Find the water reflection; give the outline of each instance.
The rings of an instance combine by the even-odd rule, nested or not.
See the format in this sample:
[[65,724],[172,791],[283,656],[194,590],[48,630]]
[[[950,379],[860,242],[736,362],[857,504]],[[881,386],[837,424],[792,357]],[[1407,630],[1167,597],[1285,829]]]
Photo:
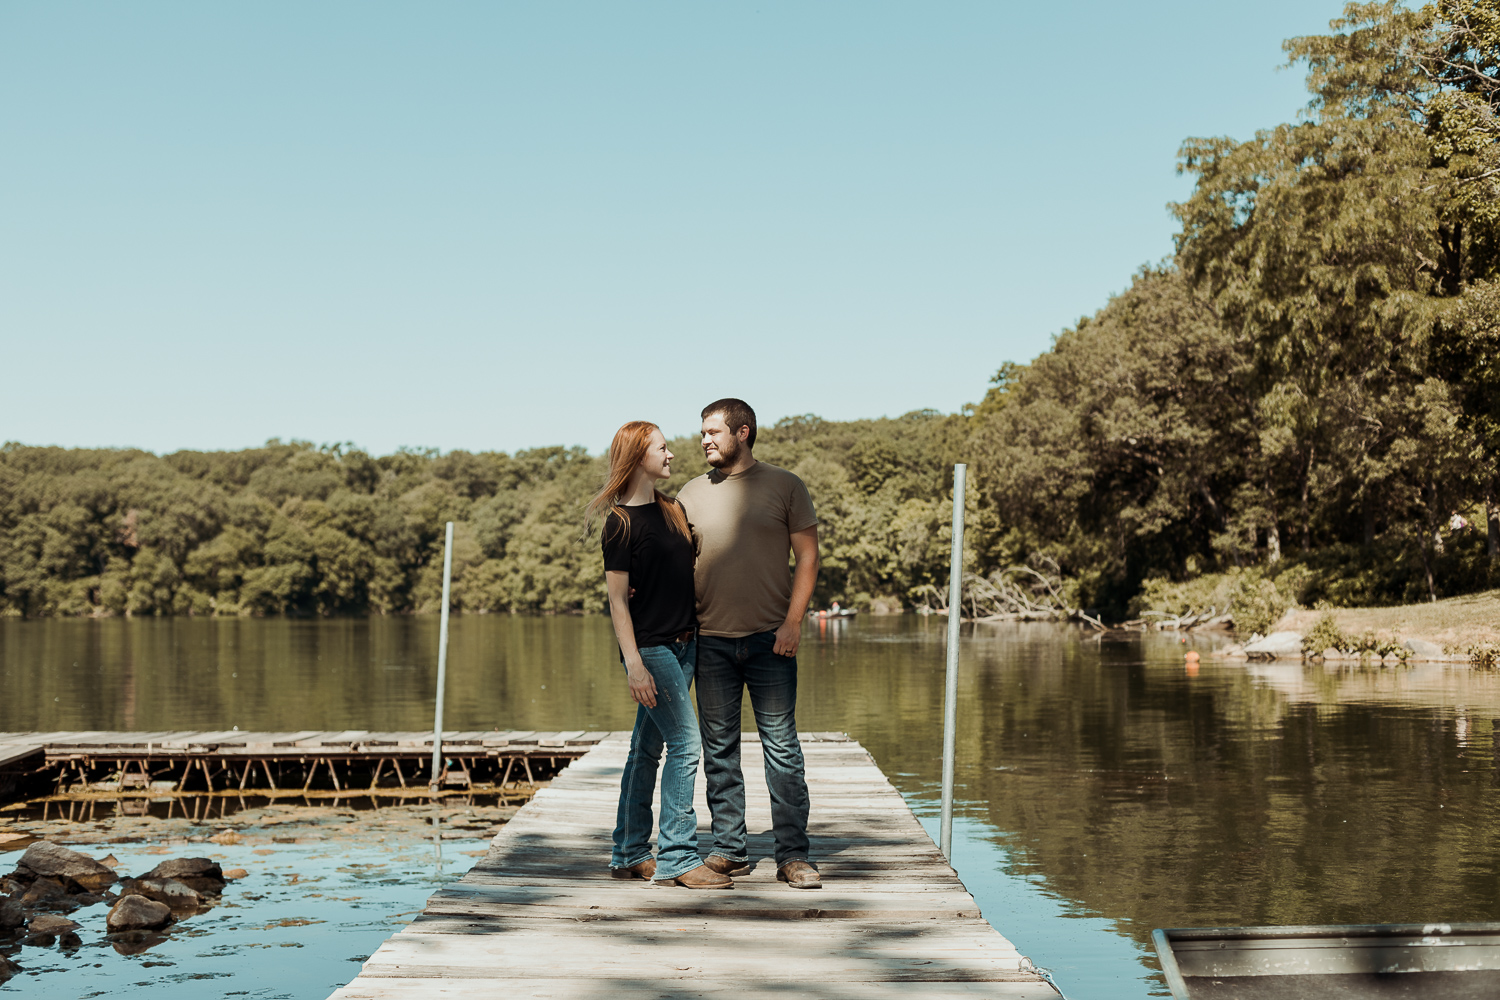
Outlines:
[[[1175,636],[1096,637],[1067,628],[1031,625],[966,628],[960,699],[958,797],[966,838],[982,840],[1003,885],[981,870],[964,871],[988,916],[1078,997],[1144,995],[1152,988],[1148,935],[1156,926],[1500,919],[1500,849],[1495,840],[1500,676],[1450,664],[1384,669],[1357,665],[1226,665],[1207,659],[1190,672]],[[437,620],[404,618],[330,621],[0,621],[0,729],[421,729],[431,721]],[[804,730],[845,730],[861,740],[919,809],[935,798],[939,776],[944,623],[910,617],[814,623],[805,632],[798,718]],[[453,621],[446,715],[454,729],[627,729],[633,720],[607,622],[601,618],[468,617]],[[1066,955],[1039,954],[1027,936],[1068,941]],[[1071,921],[1090,928],[1088,935],[1047,937],[1051,923]],[[1126,971],[1113,933],[1136,944]],[[1044,918],[1021,893],[1056,901]]]

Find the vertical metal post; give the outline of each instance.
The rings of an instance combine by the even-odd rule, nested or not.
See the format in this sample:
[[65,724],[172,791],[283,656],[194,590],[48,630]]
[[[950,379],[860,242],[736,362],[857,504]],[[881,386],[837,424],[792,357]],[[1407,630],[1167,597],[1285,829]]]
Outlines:
[[945,700],[944,705],[943,754],[941,799],[940,848],[945,858],[951,860],[953,795],[956,745],[956,708],[958,684],[959,641],[962,606],[963,543],[966,464],[955,464],[954,471],[952,525],[952,544],[950,564]]
[[450,593],[454,523],[447,521],[445,539],[438,661],[438,677],[437,684],[430,791],[437,792],[440,780],[442,753],[443,714],[445,693],[446,659],[448,642]]

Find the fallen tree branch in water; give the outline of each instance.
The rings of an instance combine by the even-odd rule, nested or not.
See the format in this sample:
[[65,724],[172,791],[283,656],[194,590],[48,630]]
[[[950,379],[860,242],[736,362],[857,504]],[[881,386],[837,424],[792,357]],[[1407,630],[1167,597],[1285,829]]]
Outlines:
[[1233,628],[1233,616],[1227,607],[1223,613],[1219,613],[1216,606],[1211,606],[1203,612],[1191,611],[1180,614],[1153,610],[1142,612],[1141,617],[1120,623],[1119,627],[1124,629],[1187,631],[1196,629]]
[[[1061,593],[1060,573],[1048,574],[1028,566],[1020,565],[998,570],[986,577],[970,573],[963,576],[962,620],[976,622],[1049,621],[1080,621],[1101,630],[1107,628],[1099,620],[1068,604]],[[949,612],[947,592],[929,584],[918,589],[914,595],[920,602],[919,613],[947,616]]]

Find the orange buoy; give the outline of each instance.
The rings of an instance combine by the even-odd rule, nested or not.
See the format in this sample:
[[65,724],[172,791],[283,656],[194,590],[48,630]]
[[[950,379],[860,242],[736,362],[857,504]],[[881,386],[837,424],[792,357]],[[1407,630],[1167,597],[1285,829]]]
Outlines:
[[1185,655],[1185,661],[1191,663],[1196,663],[1200,660],[1200,656],[1198,652],[1190,650]]

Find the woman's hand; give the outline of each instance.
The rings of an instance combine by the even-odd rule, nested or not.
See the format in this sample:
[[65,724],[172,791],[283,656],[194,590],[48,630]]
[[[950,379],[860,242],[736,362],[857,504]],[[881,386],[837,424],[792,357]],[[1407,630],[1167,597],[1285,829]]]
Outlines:
[[647,708],[655,708],[657,701],[657,692],[654,678],[639,660],[632,664],[627,663],[626,667],[629,689],[632,699]]

